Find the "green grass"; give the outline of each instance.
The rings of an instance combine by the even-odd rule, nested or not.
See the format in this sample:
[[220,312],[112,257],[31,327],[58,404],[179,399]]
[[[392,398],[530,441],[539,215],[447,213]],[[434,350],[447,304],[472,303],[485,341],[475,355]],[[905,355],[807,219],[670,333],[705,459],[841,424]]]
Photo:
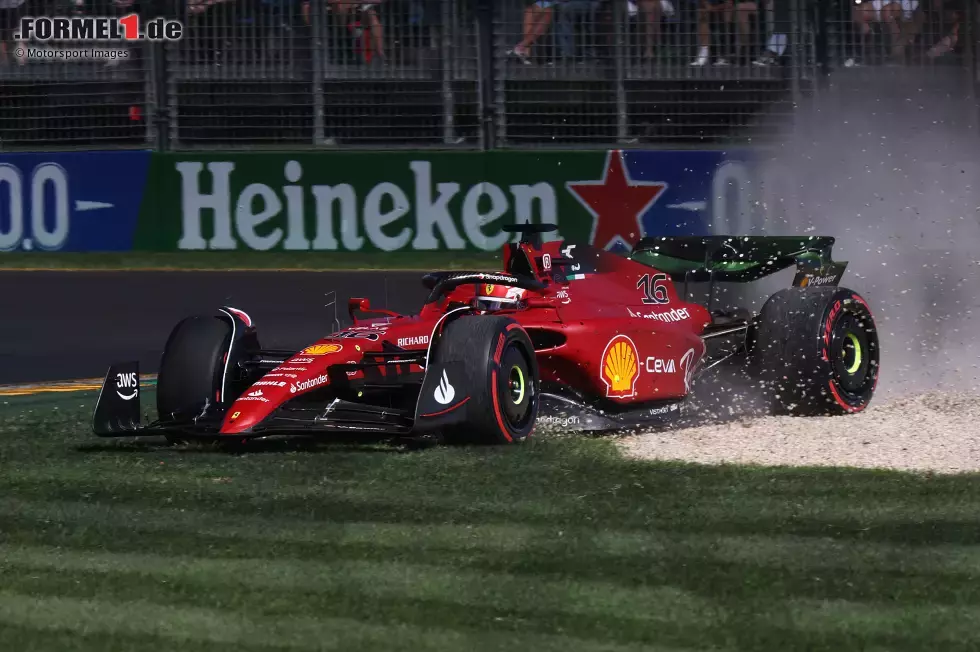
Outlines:
[[412,270],[499,269],[502,260],[499,252],[483,254],[463,252],[399,252],[382,253],[266,252],[179,252],[107,253],[13,252],[0,255],[0,270],[39,269],[107,269],[150,269],[154,268],[223,270],[250,269],[342,270],[347,269],[408,269]]
[[623,459],[608,439],[541,438],[519,447],[414,450],[331,445],[305,451],[280,446],[237,455],[154,443],[96,439],[88,429],[94,394],[0,399],[0,640],[6,650],[274,650],[617,650],[915,650],[971,651],[980,648],[980,483],[976,476],[943,477],[838,469],[776,469],[645,463]]

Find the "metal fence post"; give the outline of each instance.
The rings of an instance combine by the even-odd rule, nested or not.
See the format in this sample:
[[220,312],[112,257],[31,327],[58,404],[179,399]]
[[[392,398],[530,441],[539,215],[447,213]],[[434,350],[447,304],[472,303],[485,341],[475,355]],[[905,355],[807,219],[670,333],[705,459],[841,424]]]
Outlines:
[[[168,60],[168,45],[164,42],[148,42],[146,46],[150,51],[151,67],[149,73],[152,79],[153,95],[152,117],[153,127],[155,131],[155,140],[154,145],[157,152],[167,152],[170,148],[170,121],[168,75],[169,71]],[[154,16],[169,15],[164,0],[156,0],[150,4]]]
[[312,29],[313,29],[311,54],[312,62],[311,68],[312,74],[311,86],[313,105],[313,143],[315,147],[325,144],[325,118],[324,95],[325,59],[327,55],[325,37],[326,26],[324,12],[324,2],[313,2],[310,5]]
[[613,56],[614,64],[616,107],[616,126],[617,142],[621,144],[627,142],[629,135],[627,101],[625,86],[626,68],[626,45],[625,41],[626,35],[625,25],[627,14],[627,0],[613,0],[614,48]]
[[494,10],[492,0],[477,0],[477,9],[475,18],[478,37],[478,65],[477,72],[479,95],[479,106],[481,126],[480,130],[481,150],[493,150],[496,144],[495,139],[494,90],[495,85],[494,44],[493,26],[494,22]]
[[440,11],[441,27],[440,31],[441,77],[442,85],[441,89],[443,120],[443,143],[448,145],[455,141],[455,124],[454,115],[455,111],[453,87],[456,59],[453,46],[453,31],[456,26],[454,19],[453,5],[457,0],[440,0]]

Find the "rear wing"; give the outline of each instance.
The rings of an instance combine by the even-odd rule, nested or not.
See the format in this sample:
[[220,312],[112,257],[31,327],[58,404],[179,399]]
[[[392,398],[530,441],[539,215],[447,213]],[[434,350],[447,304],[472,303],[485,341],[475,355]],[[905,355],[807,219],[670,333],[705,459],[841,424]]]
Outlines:
[[796,265],[797,271],[792,286],[833,286],[838,285],[848,263],[832,260],[832,249],[836,238],[824,236],[684,236],[648,237],[640,240],[629,255],[630,259],[653,267],[670,275],[673,280],[687,282],[751,282]]

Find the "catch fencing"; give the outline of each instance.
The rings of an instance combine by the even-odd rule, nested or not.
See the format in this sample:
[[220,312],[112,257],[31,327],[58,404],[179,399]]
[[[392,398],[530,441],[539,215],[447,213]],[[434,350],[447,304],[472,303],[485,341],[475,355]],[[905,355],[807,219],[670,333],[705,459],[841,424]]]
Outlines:
[[[153,150],[347,148],[451,148],[480,150],[510,148],[703,147],[764,142],[831,84],[860,87],[869,76],[951,81],[975,105],[978,82],[978,0],[774,0],[556,0],[320,0],[154,0],[136,5],[132,0],[25,0],[5,13],[0,71],[0,150],[149,148]],[[16,40],[16,19],[23,15],[124,15],[138,11],[144,18],[164,16],[180,19],[186,28],[180,42],[117,44],[117,59],[69,60],[42,51]]]

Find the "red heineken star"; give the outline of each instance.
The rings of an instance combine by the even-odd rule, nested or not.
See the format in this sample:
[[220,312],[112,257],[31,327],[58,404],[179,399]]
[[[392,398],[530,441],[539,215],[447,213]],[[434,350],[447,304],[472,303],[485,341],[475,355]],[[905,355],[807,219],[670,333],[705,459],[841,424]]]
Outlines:
[[567,182],[566,187],[594,217],[589,243],[607,250],[618,242],[630,247],[644,234],[642,219],[645,213],[668,187],[665,182],[635,181],[630,179],[621,150],[608,151],[602,180]]

